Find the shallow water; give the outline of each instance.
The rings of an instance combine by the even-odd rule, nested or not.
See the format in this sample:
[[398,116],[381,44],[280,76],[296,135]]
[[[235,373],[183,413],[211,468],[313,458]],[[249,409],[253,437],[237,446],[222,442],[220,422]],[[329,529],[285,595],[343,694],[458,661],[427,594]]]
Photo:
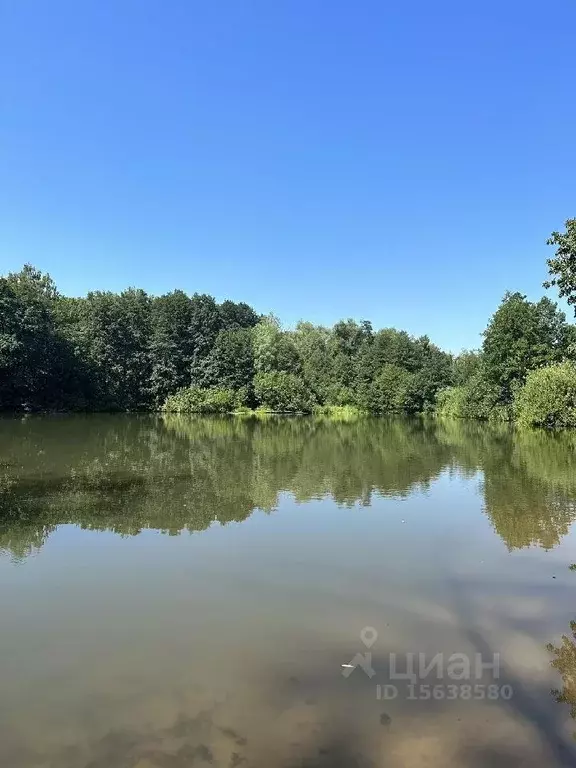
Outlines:
[[576,703],[576,653],[569,622],[576,617],[576,542],[572,524],[576,516],[576,436],[554,436],[470,423],[373,419],[339,423],[304,418],[263,420],[116,416],[69,416],[0,420],[0,765],[12,768],[177,768],[183,766],[406,768],[554,767],[576,765],[571,705]]

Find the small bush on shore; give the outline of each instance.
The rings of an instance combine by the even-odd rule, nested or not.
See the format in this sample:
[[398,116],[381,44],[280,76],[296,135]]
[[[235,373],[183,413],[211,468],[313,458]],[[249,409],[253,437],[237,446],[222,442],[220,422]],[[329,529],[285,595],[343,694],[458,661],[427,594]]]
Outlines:
[[576,365],[570,361],[533,370],[528,373],[525,384],[519,391],[515,400],[515,410],[517,422],[523,426],[570,428],[576,427]]
[[166,412],[183,413],[227,413],[232,412],[241,405],[239,401],[238,393],[231,389],[188,387],[180,390],[167,398],[163,406],[162,410]]
[[331,420],[340,421],[353,421],[363,416],[367,416],[367,412],[354,405],[346,405],[342,406],[332,405],[325,405],[321,406],[316,406],[313,411],[313,415],[320,417],[326,417]]
[[511,406],[499,402],[499,389],[486,380],[480,371],[472,376],[466,384],[459,386],[446,388],[437,393],[436,414],[443,417],[471,419],[504,422],[512,420],[513,415]]
[[254,391],[256,399],[265,410],[277,412],[298,413],[311,413],[316,403],[314,396],[299,376],[283,371],[259,372],[254,379]]

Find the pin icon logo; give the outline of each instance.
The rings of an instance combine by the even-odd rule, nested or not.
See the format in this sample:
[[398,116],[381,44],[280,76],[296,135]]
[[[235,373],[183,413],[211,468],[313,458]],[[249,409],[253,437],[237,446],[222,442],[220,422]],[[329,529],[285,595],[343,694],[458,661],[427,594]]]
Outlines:
[[367,648],[371,648],[377,639],[378,633],[376,629],[370,626],[366,626],[361,630],[360,635],[362,641]]
[[[342,675],[347,678],[354,670],[359,665],[368,677],[372,678],[376,673],[372,666],[372,655],[370,651],[362,653],[356,653],[349,663],[340,665],[343,667]],[[370,626],[365,626],[360,633],[360,638],[365,646],[370,649],[375,642],[378,636],[377,630]]]

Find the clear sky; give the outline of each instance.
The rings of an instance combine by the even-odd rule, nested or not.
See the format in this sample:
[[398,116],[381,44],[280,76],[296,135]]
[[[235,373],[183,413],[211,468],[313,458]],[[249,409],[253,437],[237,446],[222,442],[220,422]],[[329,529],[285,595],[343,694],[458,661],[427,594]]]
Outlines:
[[260,312],[274,311],[287,326],[303,318],[328,325],[345,316],[425,334],[449,350],[478,346],[480,333],[507,288],[539,298],[546,275],[547,235],[576,213],[576,0],[407,0],[49,0],[0,0],[0,272],[18,268],[27,260],[52,274],[63,293],[78,295],[95,288],[117,290],[132,284],[158,294],[176,287],[249,302]]

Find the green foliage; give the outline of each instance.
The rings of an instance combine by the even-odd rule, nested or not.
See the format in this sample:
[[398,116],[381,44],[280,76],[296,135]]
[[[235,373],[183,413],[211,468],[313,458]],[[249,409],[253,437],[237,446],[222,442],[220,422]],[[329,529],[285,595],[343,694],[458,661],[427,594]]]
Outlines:
[[43,274],[29,265],[25,265],[21,272],[9,274],[6,278],[0,278],[0,408],[10,410],[56,409],[82,407],[89,388],[89,378],[85,362],[78,358],[73,344],[67,339],[58,317],[58,305],[62,302],[50,277]]
[[319,402],[334,402],[332,393],[333,367],[332,333],[329,329],[306,322],[300,322],[291,337],[300,361],[302,377]]
[[275,412],[310,413],[315,405],[314,397],[302,379],[295,374],[284,371],[257,372],[254,381],[254,391],[256,399],[264,408]]
[[221,330],[216,338],[214,345],[204,361],[198,377],[201,387],[216,386],[236,390],[244,388],[248,391],[252,389],[252,381],[255,373],[252,337],[253,331],[247,328],[237,328],[229,330]]
[[418,366],[412,373],[404,408],[410,412],[421,412],[432,411],[435,405],[438,392],[452,382],[452,358],[430,342],[425,336],[417,341],[420,348],[420,358]]
[[555,231],[547,241],[548,245],[556,246],[555,256],[547,260],[548,269],[551,279],[543,284],[546,288],[557,286],[560,297],[565,297],[570,305],[576,305],[576,217],[565,221],[566,231],[562,233]]
[[152,307],[152,330],[150,348],[152,365],[150,383],[150,392],[152,401],[155,406],[161,405],[168,395],[190,384],[190,372],[194,350],[193,340],[189,333],[193,309],[192,300],[182,291],[177,290],[154,299]]
[[404,368],[412,373],[422,365],[425,348],[430,344],[426,336],[419,339],[413,339],[408,333],[391,328],[379,330],[374,336],[373,343],[371,348],[374,370],[379,371],[385,365],[393,365]]
[[163,412],[184,414],[199,413],[229,413],[233,412],[242,405],[242,394],[233,390],[214,387],[207,388],[189,387],[180,390],[167,398],[162,408]]
[[455,386],[451,387],[447,387],[439,391],[437,398],[436,411],[437,415],[448,418],[465,418],[467,398],[468,393],[466,387],[462,386]]
[[535,370],[528,373],[525,385],[517,394],[515,401],[515,410],[518,423],[524,426],[559,427],[576,427],[576,365],[570,362],[558,364]]
[[319,405],[314,407],[313,412],[316,417],[325,417],[334,421],[342,421],[344,422],[353,421],[359,418],[367,415],[367,411],[361,409],[352,405]]
[[499,389],[499,402],[503,404],[511,403],[514,393],[514,388],[522,384],[529,370],[561,361],[568,353],[572,335],[563,313],[558,310],[555,304],[545,297],[537,302],[530,302],[521,293],[507,293],[484,333],[482,368],[486,379]]
[[465,386],[466,400],[464,418],[486,420],[505,421],[509,420],[511,412],[507,406],[501,402],[501,392],[500,388],[491,382],[485,375],[482,368],[477,373],[473,375]]
[[397,365],[391,364],[385,364],[378,375],[368,387],[364,395],[362,404],[369,410],[376,413],[400,412],[406,409],[408,399],[413,383],[413,374]]
[[324,402],[328,405],[340,407],[347,406],[355,406],[360,398],[359,394],[356,390],[349,386],[345,386],[337,383],[327,384],[324,390],[325,393]]
[[190,367],[190,381],[197,386],[201,382],[203,366],[207,357],[214,345],[217,336],[222,327],[222,316],[219,308],[214,298],[208,295],[195,293],[191,298],[191,312],[190,321],[187,332],[190,340],[192,352]]
[[512,412],[510,407],[499,402],[500,390],[484,377],[482,370],[478,370],[464,385],[445,388],[439,392],[436,407],[436,414],[443,417],[498,421],[511,421]]
[[96,408],[102,410],[146,410],[150,405],[150,394],[149,385],[152,369],[150,350],[151,332],[151,299],[143,290],[131,288],[119,294],[108,292],[90,292],[79,308],[77,327],[73,331],[73,336],[81,351],[82,357],[86,359],[94,372],[96,392]]
[[221,320],[221,326],[223,330],[235,330],[254,327],[261,319],[249,305],[243,302],[236,303],[226,299],[220,306],[219,309]]
[[239,388],[250,384],[253,373],[251,342],[247,329],[255,326],[259,319],[255,312],[246,304],[227,301],[218,306],[212,297],[196,294],[190,298],[183,292],[177,290],[154,299],[152,311],[152,329],[151,350],[152,368],[150,386],[152,401],[156,405],[163,403],[168,395],[192,384],[203,387],[216,385],[225,387]]
[[481,353],[475,350],[464,350],[453,360],[453,371],[452,375],[455,386],[460,386],[467,383],[471,378],[475,374],[479,371],[482,361]]
[[[222,411],[242,407],[245,411],[258,406],[260,411],[309,412],[315,406],[327,407],[326,413],[351,413],[353,408],[376,413],[432,413],[453,418],[507,421],[513,417],[513,403],[522,404],[523,423],[532,423],[525,404],[530,388],[518,394],[532,371],[576,360],[576,329],[547,297],[532,303],[519,293],[507,293],[485,330],[482,351],[465,351],[455,357],[442,351],[426,336],[414,337],[396,328],[373,329],[369,321],[340,320],[331,329],[300,321],[294,330],[284,330],[275,316],[260,316],[245,303],[226,300],[219,305],[212,296],[176,290],[155,298],[133,287],[121,293],[91,292],[84,298],[60,297],[51,278],[27,264],[21,272],[0,278],[0,408],[7,410],[157,410],[165,404],[186,411]],[[568,220],[566,234],[554,233],[550,242],[558,247],[557,258],[549,262],[553,283],[570,300],[576,226],[576,220]],[[566,406],[560,418],[553,403],[568,397],[557,379],[549,388],[551,414],[534,423],[571,423]],[[213,394],[234,392],[234,404]],[[545,411],[544,392],[538,393]]]
[[43,294],[38,278],[25,267],[19,276],[11,275],[7,278],[0,278],[0,316],[2,320],[0,327],[0,401],[3,407],[14,408],[29,402],[36,392],[42,389],[50,375],[50,370],[54,340],[54,330],[49,308],[49,299]]
[[271,315],[259,321],[252,331],[254,357],[254,366],[257,373],[264,373],[276,371],[299,374],[301,369],[299,354],[291,334],[282,331],[278,319]]

